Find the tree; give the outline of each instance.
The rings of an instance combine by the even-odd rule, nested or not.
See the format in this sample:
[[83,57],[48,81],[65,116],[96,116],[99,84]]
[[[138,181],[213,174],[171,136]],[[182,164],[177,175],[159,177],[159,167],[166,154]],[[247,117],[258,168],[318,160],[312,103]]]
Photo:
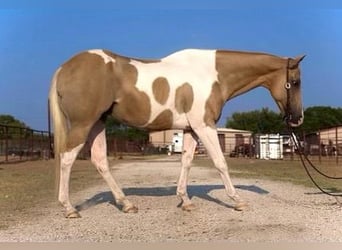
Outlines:
[[148,133],[145,131],[135,128],[124,125],[111,116],[106,117],[106,125],[105,123],[106,128],[106,132],[108,135],[112,135],[117,137],[126,138],[132,140],[147,140],[148,138]]
[[[252,131],[254,133],[281,133],[287,130],[281,114],[271,111],[266,108],[261,109],[263,110],[256,110],[248,112],[236,112],[232,114],[232,116],[227,119],[226,126],[227,127]],[[323,128],[335,126],[342,124],[342,108],[334,108],[327,106],[314,106],[307,108],[304,112],[304,123],[296,130],[303,131],[310,133],[315,132]]]
[[319,129],[340,125],[342,124],[342,108],[333,108],[329,106],[314,106],[306,109],[304,113],[304,122],[302,126],[299,129],[308,133],[318,131]]
[[11,115],[7,115],[3,114],[4,115],[0,115],[0,125],[4,125],[16,127],[27,128],[29,127],[23,122],[17,119]]
[[281,114],[270,110],[267,108],[263,108],[260,110],[255,110],[248,112],[236,112],[232,114],[232,116],[227,119],[226,126],[232,128],[252,131],[254,133],[277,133],[285,131],[285,125],[282,118]]
[[9,127],[0,127],[0,139],[11,138],[13,138],[26,137],[30,135],[27,132],[29,128],[25,123],[17,119],[11,115],[7,115],[3,114],[4,115],[0,115],[0,125],[4,125]]

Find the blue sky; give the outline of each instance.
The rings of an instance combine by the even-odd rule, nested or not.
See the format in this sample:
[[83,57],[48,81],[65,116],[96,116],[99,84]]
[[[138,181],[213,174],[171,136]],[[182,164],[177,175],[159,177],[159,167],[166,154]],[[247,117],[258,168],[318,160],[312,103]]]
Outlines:
[[[302,54],[307,55],[302,65],[303,99],[305,107],[317,105],[342,106],[342,9],[338,9],[328,1],[320,5],[315,1],[303,1],[298,4],[298,0],[284,1],[287,3],[268,4],[264,1],[207,1],[201,0],[177,1],[159,1],[157,5],[151,1],[96,1],[97,5],[93,6],[90,1],[68,1],[69,6],[63,5],[63,1],[19,1],[12,0],[4,3],[0,2],[0,56],[0,114],[10,114],[23,121],[32,128],[47,130],[47,98],[51,77],[58,66],[76,53],[93,48],[105,48],[124,55],[146,58],[160,58],[180,49],[189,48],[244,50],[266,52],[282,56],[296,56]],[[265,89],[256,89],[230,101],[225,105],[219,125],[224,125],[226,118],[234,112],[248,111],[265,107],[278,111],[273,100]]]

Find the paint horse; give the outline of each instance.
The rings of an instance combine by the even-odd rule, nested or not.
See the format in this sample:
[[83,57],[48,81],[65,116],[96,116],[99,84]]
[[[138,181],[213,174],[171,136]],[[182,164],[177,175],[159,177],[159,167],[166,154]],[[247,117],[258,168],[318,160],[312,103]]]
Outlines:
[[198,138],[203,143],[222,179],[227,194],[233,201],[236,210],[242,210],[248,205],[237,193],[230,179],[226,161],[220,147],[215,125],[219,118],[225,102],[258,86],[262,86],[268,89],[286,118],[287,123],[292,126],[299,126],[303,121],[303,115],[299,64],[304,56],[293,58],[284,58],[262,53],[241,52],[235,51],[187,49],[179,51],[159,60],[145,60],[125,57],[106,50],[96,49],[80,53],[70,59],[57,70],[52,81],[49,97],[50,106],[54,128],[54,149],[58,164],[59,178],[59,192],[58,199],[65,209],[67,218],[81,217],[69,200],[69,184],[71,168],[78,154],[87,141],[91,146],[91,160],[110,187],[117,205],[122,207],[123,212],[137,212],[137,207],[128,200],[110,172],[107,159],[104,121],[109,114],[126,125],[148,130],[184,129],[184,134],[180,176],[177,187],[177,195],[181,198],[183,210],[195,209],[187,193],[188,176]]

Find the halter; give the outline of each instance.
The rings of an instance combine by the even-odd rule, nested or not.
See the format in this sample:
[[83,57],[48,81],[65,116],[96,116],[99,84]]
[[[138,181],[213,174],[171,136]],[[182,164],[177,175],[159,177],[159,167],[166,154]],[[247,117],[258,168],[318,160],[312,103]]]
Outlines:
[[[313,183],[321,192],[330,196],[337,197],[342,197],[342,193],[335,193],[324,190],[314,179],[308,168],[308,165],[318,173],[326,178],[336,180],[341,180],[342,178],[342,177],[338,176],[330,176],[324,173],[315,166],[304,152],[304,148],[300,145],[299,140],[295,132],[294,128],[292,128],[289,124],[290,119],[292,118],[290,102],[291,94],[290,90],[292,86],[292,83],[290,82],[289,75],[289,70],[291,69],[290,64],[290,57],[287,62],[286,75],[286,84],[285,82],[284,87],[286,90],[287,96],[287,100],[285,114],[284,119],[286,122],[288,131],[294,143],[295,147],[296,149],[297,147],[299,157],[302,164],[306,172],[310,179]],[[337,199],[337,203],[341,205],[341,204]],[[304,162],[306,161],[307,163]]]
[[288,125],[292,117],[292,113],[290,103],[291,94],[290,96],[290,90],[292,86],[292,85],[289,79],[289,70],[291,69],[290,66],[290,59],[289,57],[287,61],[286,74],[286,81],[284,85],[285,89],[286,89],[287,99],[285,110],[284,120],[285,120]]

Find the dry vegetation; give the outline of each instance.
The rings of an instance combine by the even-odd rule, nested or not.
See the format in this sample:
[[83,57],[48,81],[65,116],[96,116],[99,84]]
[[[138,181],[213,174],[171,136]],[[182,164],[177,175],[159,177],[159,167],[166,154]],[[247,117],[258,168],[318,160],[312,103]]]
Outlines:
[[[34,208],[39,204],[40,206],[56,200],[55,181],[55,170],[53,160],[47,161],[31,161],[14,164],[4,164],[0,165],[0,215],[2,219],[0,222],[0,228],[6,228],[8,224],[16,220],[16,217],[20,214],[21,217],[27,214],[38,212]],[[75,192],[81,190],[87,186],[92,185],[101,180],[95,169],[91,167],[89,161],[77,161],[73,169],[71,180],[71,189]]]
[[[313,185],[306,173],[301,163],[298,159],[294,160],[261,160],[241,158],[227,158],[232,176],[246,178],[266,179],[278,181],[284,181],[299,185],[303,185],[311,188]],[[316,173],[313,169],[309,167],[310,172],[319,185],[328,190],[338,191],[342,189],[342,180],[333,180],[322,177]],[[316,160],[312,160],[316,167],[326,174],[333,176],[342,176],[342,164],[337,165],[332,161],[323,161],[320,163]],[[211,163],[206,157],[205,159],[196,159],[195,164],[204,166],[211,165]]]

